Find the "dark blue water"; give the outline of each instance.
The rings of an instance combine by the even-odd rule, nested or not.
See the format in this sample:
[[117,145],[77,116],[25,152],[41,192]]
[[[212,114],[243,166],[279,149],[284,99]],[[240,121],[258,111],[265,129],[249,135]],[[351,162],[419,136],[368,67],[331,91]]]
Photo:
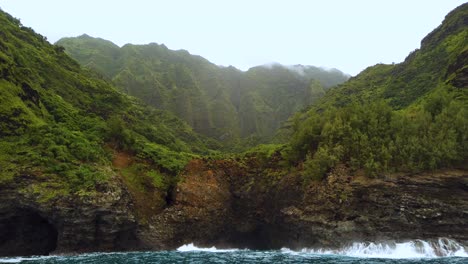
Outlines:
[[123,263],[223,263],[318,263],[325,264],[329,263],[348,264],[375,264],[379,263],[392,264],[428,263],[439,264],[468,264],[468,258],[458,257],[427,258],[411,259],[393,259],[371,258],[361,258],[333,255],[322,255],[301,253],[293,254],[280,251],[245,251],[219,252],[182,252],[176,251],[154,252],[121,253],[88,254],[73,256],[61,256],[30,258],[0,258],[0,263],[26,263],[31,264],[35,263],[39,264],[60,264],[65,263],[69,264],[80,263],[118,264]]
[[468,253],[465,244],[446,238],[441,238],[430,241],[416,240],[401,242],[371,243],[373,242],[355,243],[343,248],[334,250],[318,249],[304,249],[296,252],[286,248],[280,250],[264,251],[233,249],[199,248],[192,244],[184,245],[173,251],[141,252],[113,253],[98,253],[64,256],[0,258],[0,263],[56,264],[73,264],[78,263],[101,264],[140,263],[211,263],[215,264],[224,263],[318,263],[325,264],[329,263],[346,264],[376,264],[380,263],[393,264],[429,263],[436,264],[468,264]]

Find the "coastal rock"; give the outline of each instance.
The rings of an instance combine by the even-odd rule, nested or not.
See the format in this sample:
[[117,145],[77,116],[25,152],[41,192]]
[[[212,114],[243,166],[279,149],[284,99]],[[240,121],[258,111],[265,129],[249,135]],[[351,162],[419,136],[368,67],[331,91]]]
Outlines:
[[2,238],[0,242],[0,256],[29,255],[43,255],[51,253],[62,253],[96,251],[127,250],[140,248],[139,241],[136,235],[137,224],[133,215],[131,198],[120,180],[116,178],[108,183],[95,187],[100,191],[82,195],[72,195],[60,197],[52,200],[45,200],[41,197],[37,196],[31,188],[39,184],[33,175],[23,175],[14,182],[0,188],[0,234]]
[[141,232],[146,234],[143,240],[157,248],[172,248],[192,242],[206,246],[245,247],[262,249],[288,247],[292,248],[311,247],[338,247],[354,241],[374,241],[420,239],[435,239],[439,237],[448,237],[462,241],[468,240],[468,224],[466,220],[468,209],[468,194],[465,184],[468,179],[468,174],[462,170],[441,171],[432,173],[407,175],[395,175],[382,179],[372,179],[361,177],[351,177],[345,167],[339,167],[323,182],[313,182],[304,188],[299,175],[287,175],[278,180],[273,180],[262,171],[249,171],[252,167],[232,161],[205,161],[199,160],[191,162],[181,176],[181,183],[177,186],[173,205],[154,217],[151,224],[156,232]]
[[412,239],[432,239],[447,237],[463,242],[468,240],[468,193],[467,189],[468,175],[465,170],[447,170],[430,173],[407,175],[391,175],[378,180],[351,175],[344,166],[336,168],[325,180],[304,185],[301,176],[295,172],[278,177],[272,177],[271,168],[263,167],[253,158],[244,162],[232,160],[192,160],[180,175],[180,181],[174,188],[170,198],[171,202],[144,221],[138,218],[132,195],[117,174],[113,179],[96,187],[96,192],[59,196],[48,200],[34,192],[34,186],[45,183],[32,175],[24,175],[0,188],[0,255],[39,255],[43,254],[100,251],[148,250],[173,249],[185,244],[192,243],[201,246],[231,247],[263,249],[287,247],[292,248],[315,247],[336,248],[358,241],[402,241]]

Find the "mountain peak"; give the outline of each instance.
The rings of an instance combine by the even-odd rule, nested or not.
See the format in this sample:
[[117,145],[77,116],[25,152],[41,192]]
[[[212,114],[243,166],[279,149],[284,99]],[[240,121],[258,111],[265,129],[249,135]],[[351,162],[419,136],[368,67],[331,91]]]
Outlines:
[[421,48],[431,48],[433,47],[445,39],[446,37],[457,34],[460,31],[466,30],[468,26],[468,3],[464,3],[450,12],[445,17],[444,21],[435,29],[424,38],[421,42]]
[[94,39],[95,38],[91,36],[85,33],[81,35],[76,38],[90,38]]

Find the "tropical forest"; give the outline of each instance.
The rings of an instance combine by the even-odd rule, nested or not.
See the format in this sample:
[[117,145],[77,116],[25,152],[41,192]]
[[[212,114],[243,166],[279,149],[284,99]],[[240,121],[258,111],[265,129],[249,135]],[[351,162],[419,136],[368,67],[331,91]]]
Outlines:
[[76,37],[64,37],[54,43],[6,12],[0,11],[0,261],[4,257],[97,252],[174,250],[184,245],[261,250],[316,248],[339,250],[353,242],[426,240],[439,253],[443,247],[468,255],[468,58],[468,4],[462,4],[447,15],[441,24],[421,40],[420,46],[399,63],[374,65],[353,76],[334,68],[329,69],[308,65],[264,64],[245,70],[217,65],[186,50],[174,50],[157,43],[118,45],[105,39],[84,34]]

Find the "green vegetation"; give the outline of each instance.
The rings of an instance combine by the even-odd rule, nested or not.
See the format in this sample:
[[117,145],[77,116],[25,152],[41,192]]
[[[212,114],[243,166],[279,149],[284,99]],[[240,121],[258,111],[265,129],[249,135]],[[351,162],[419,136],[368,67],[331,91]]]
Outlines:
[[[60,41],[72,55],[88,68],[83,68],[66,54],[62,47],[49,44],[44,38],[6,13],[0,13],[0,185],[5,185],[21,177],[33,183],[21,190],[38,196],[40,201],[49,201],[61,196],[71,195],[86,196],[97,192],[97,186],[119,176],[133,194],[141,217],[148,217],[165,206],[166,199],[177,182],[177,176],[190,159],[202,157],[233,158],[263,175],[268,184],[276,183],[289,173],[301,173],[305,182],[324,179],[336,166],[346,166],[353,173],[376,177],[395,172],[417,172],[464,165],[468,160],[468,112],[467,108],[468,64],[468,30],[463,20],[468,16],[468,5],[464,4],[449,14],[443,24],[424,39],[420,50],[412,52],[402,64],[372,66],[347,82],[333,88],[329,87],[347,78],[339,71],[325,72],[315,67],[295,66],[288,68],[278,65],[255,67],[244,73],[232,67],[221,68],[185,51],[170,51],[165,46],[153,44],[141,46],[129,45],[119,48],[110,42],[85,36]],[[272,142],[273,133],[289,117],[288,123]],[[223,153],[219,149],[242,152],[238,155]],[[138,96],[154,108],[126,94]],[[114,84],[127,94],[113,88]]]
[[241,151],[256,144],[268,142],[282,122],[295,112],[309,105],[324,94],[325,89],[347,80],[348,76],[337,70],[327,71],[316,67],[299,65],[288,67],[277,65],[255,67],[244,73],[232,67],[225,68],[219,67],[198,56],[191,55],[184,50],[176,51],[169,50],[163,45],[152,44],[146,45],[126,45],[121,48],[106,40],[83,35],[79,37],[61,39],[56,44],[65,47],[66,52],[86,67],[96,70],[108,78],[125,93],[132,95],[159,109],[168,110],[187,122],[195,131],[222,141],[230,150]]
[[242,154],[245,157],[256,157],[257,161],[262,165],[266,165],[269,162],[274,158],[273,156],[278,154],[285,148],[285,144],[262,144],[250,149]]
[[451,166],[458,164],[468,155],[468,133],[466,129],[468,125],[467,110],[460,101],[454,100],[446,90],[440,90],[427,98],[421,109],[411,109],[401,112],[396,112],[384,101],[361,105],[355,103],[339,109],[330,109],[321,114],[309,115],[307,119],[297,130],[291,144],[293,150],[290,155],[297,159],[305,159],[304,166],[304,176],[319,180],[332,168],[340,163],[344,163],[354,171],[363,169],[367,175],[374,177],[386,172],[403,171],[416,172]]
[[42,37],[6,13],[0,12],[0,97],[0,184],[8,183],[18,177],[25,177],[39,180],[33,187],[32,192],[40,196],[43,201],[52,199],[58,195],[82,194],[95,192],[96,185],[110,179],[124,169],[127,164],[113,166],[115,153],[126,152],[131,156],[134,164],[144,164],[143,168],[146,172],[134,175],[136,181],[140,181],[139,177],[150,177],[153,184],[159,189],[168,188],[173,184],[172,178],[184,167],[187,161],[201,154],[213,153],[212,149],[219,147],[217,142],[195,133],[191,127],[171,113],[151,108],[130,97],[119,92],[108,82],[99,77],[96,73],[83,69],[59,47],[50,44]]
[[305,180],[320,180],[337,165],[344,164],[353,171],[362,171],[367,175],[373,177],[392,172],[416,172],[461,165],[468,161],[468,143],[467,76],[468,30],[463,22],[464,17],[468,16],[468,5],[462,5],[447,16],[443,24],[424,39],[420,50],[412,52],[403,63],[395,65],[377,65],[369,68],[347,82],[332,89],[307,111],[296,115],[289,121],[291,143],[285,157],[294,164],[303,164],[303,173]]

